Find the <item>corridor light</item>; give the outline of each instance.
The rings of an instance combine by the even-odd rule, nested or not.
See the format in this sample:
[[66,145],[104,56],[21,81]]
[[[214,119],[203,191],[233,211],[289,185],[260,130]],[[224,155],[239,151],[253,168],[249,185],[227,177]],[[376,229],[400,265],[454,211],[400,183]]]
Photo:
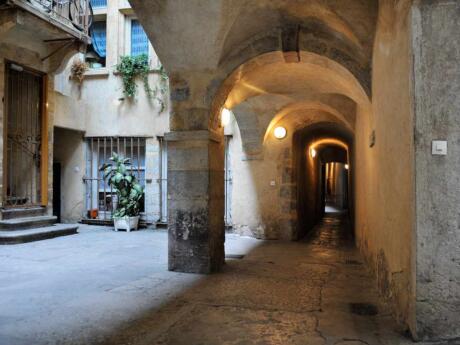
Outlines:
[[349,165],[347,164],[346,163],[344,167],[347,171],[349,169]]
[[231,110],[227,109],[228,108],[223,108],[221,112],[221,126],[223,127],[227,126],[230,122],[231,118]]
[[279,126],[274,129],[274,134],[275,138],[280,139],[282,139],[286,137],[287,131],[284,127],[280,126]]
[[310,149],[310,155],[313,159],[314,157],[315,159],[317,152],[313,147],[311,148]]

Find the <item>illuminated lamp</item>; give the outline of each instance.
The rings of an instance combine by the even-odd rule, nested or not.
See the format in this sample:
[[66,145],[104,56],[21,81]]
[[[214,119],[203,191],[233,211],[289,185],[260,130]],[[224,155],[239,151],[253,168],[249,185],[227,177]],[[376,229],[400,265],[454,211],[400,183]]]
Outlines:
[[279,126],[274,129],[274,134],[275,138],[280,139],[280,140],[286,137],[287,133],[287,132],[286,128],[282,127],[283,126]]

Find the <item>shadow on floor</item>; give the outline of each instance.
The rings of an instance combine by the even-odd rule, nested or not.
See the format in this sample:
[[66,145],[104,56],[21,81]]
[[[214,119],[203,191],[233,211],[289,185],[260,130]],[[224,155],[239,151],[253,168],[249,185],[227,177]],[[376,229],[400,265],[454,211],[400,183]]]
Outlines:
[[124,325],[103,343],[107,345],[137,345],[170,344],[178,345],[201,344],[284,344],[384,345],[408,344],[413,343],[401,335],[385,305],[380,304],[372,280],[350,238],[345,214],[327,214],[308,241],[298,242],[263,241],[241,260],[229,260],[222,273],[207,276],[179,295],[174,296],[161,308],[147,312],[128,324]]

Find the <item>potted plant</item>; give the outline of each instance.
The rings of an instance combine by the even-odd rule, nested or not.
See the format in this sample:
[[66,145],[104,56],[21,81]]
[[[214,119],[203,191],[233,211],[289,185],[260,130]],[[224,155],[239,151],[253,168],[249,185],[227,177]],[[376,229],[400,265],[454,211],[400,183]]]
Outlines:
[[111,163],[105,163],[100,167],[100,171],[103,171],[105,179],[116,194],[117,199],[116,208],[112,215],[114,222],[115,231],[121,229],[125,229],[126,231],[135,230],[138,228],[140,208],[140,202],[144,194],[144,188],[139,184],[135,175],[130,171],[129,167],[131,163],[129,158],[124,158],[115,153],[114,152],[110,159]]
[[71,77],[75,80],[81,85],[84,79],[84,76],[88,69],[88,64],[85,62],[79,59],[75,59],[72,64],[71,69]]

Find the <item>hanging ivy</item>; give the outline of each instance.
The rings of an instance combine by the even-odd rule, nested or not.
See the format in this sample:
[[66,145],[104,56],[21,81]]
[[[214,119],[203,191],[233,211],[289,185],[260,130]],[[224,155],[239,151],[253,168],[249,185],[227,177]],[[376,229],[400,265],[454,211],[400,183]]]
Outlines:
[[150,99],[154,99],[159,102],[160,106],[161,106],[160,113],[164,111],[165,107],[164,96],[168,90],[167,86],[168,77],[162,65],[160,69],[155,71],[160,75],[160,81],[159,86],[157,86],[153,89],[151,88],[148,80],[148,76],[150,72],[148,54],[142,54],[137,56],[122,56],[120,61],[116,66],[116,71],[122,76],[123,88],[123,94],[128,98],[134,98],[137,92],[137,85],[136,81],[139,77],[143,81],[144,89],[147,95]]

